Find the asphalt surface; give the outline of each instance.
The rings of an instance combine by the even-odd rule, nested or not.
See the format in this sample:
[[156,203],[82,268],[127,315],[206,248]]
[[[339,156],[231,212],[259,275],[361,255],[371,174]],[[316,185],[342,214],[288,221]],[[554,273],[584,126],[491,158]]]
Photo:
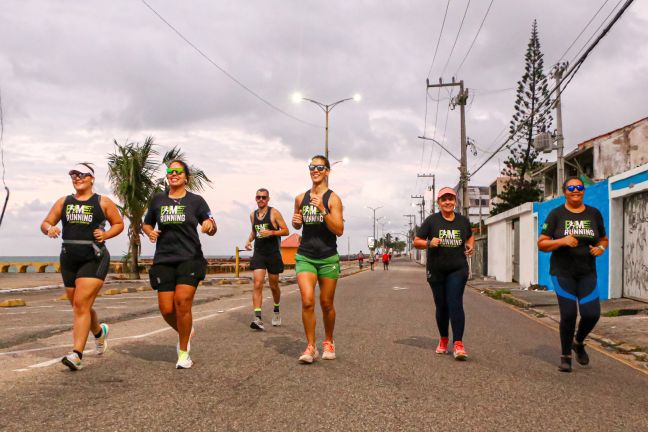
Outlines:
[[[591,366],[566,374],[558,373],[559,334],[505,305],[472,291],[466,291],[467,328],[464,340],[471,359],[464,363],[433,353],[437,340],[432,299],[422,268],[408,262],[395,260],[388,271],[365,272],[340,280],[336,297],[337,320],[336,333],[337,360],[299,366],[297,359],[306,344],[301,323],[299,296],[294,285],[283,286],[283,326],[260,333],[249,329],[251,310],[249,293],[198,305],[195,309],[197,335],[191,347],[195,365],[191,370],[174,370],[176,337],[155,314],[112,324],[110,351],[103,358],[87,353],[82,371],[72,373],[57,362],[69,343],[68,333],[0,350],[0,429],[26,431],[59,428],[83,430],[313,431],[543,430],[604,430],[645,431],[648,426],[648,376],[598,352],[590,350]],[[263,305],[269,322],[270,300]],[[318,341],[322,340],[321,318],[318,322]]]

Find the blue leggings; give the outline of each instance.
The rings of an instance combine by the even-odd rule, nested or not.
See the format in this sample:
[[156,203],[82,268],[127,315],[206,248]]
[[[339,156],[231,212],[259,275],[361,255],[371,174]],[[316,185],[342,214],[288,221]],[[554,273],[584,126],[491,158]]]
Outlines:
[[596,290],[597,280],[597,274],[594,273],[578,277],[552,276],[553,285],[557,295],[560,312],[560,332],[562,351],[562,355],[570,355],[576,327],[576,322],[579,308],[581,317],[575,337],[576,342],[582,343],[595,326],[600,317],[600,301]]
[[463,296],[465,287],[468,277],[468,271],[466,267],[461,269],[444,275],[443,279],[434,281],[428,280],[429,285],[431,287],[436,307],[436,319],[439,332],[441,337],[448,337],[449,333],[449,323],[452,323],[453,337],[453,341],[462,341],[465,324],[465,316],[463,306]]

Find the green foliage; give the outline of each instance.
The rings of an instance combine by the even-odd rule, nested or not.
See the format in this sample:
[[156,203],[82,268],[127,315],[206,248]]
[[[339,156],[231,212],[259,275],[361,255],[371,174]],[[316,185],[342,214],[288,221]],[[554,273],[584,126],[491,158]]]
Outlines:
[[389,232],[383,237],[376,241],[376,247],[387,249],[393,249],[394,252],[402,252],[406,249],[407,245],[406,241],[399,240],[399,237],[393,237]]
[[515,112],[510,123],[510,136],[513,144],[509,147],[510,155],[504,162],[505,166],[501,174],[510,178],[502,193],[497,197],[503,202],[494,205],[491,215],[497,214],[527,202],[540,200],[543,194],[535,181],[530,180],[530,174],[542,166],[542,162],[539,158],[539,153],[533,146],[533,139],[539,133],[549,131],[552,122],[551,109],[547,79],[543,69],[543,55],[540,49],[540,44],[536,20],[533,21],[531,35],[525,56],[525,70],[521,79],[517,84],[517,96],[514,106]]

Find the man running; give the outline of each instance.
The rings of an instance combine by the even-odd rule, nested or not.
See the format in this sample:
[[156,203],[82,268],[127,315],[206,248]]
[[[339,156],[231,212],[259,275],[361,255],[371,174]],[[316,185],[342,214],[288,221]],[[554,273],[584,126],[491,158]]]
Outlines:
[[289,232],[281,213],[268,205],[270,199],[268,190],[262,187],[256,191],[256,201],[258,208],[250,214],[252,229],[245,245],[246,250],[252,250],[252,244],[254,240],[254,252],[250,264],[250,269],[253,270],[254,284],[252,299],[254,311],[254,319],[250,325],[252,329],[261,331],[265,329],[262,319],[262,293],[267,270],[270,288],[274,299],[272,326],[281,326],[280,307],[280,301],[279,274],[283,272],[284,267],[280,251],[280,244],[281,236],[287,236]]
[[364,256],[362,252],[363,251],[360,251],[357,257],[358,258],[359,268],[360,269],[362,269],[364,260]]

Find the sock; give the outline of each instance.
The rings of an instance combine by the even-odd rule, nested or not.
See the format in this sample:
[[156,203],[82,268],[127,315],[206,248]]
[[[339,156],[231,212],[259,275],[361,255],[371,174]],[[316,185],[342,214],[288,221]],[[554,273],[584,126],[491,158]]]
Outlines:
[[279,307],[280,309],[280,304],[276,303],[275,305],[274,303],[274,310],[272,310],[276,313],[278,313],[280,311]]
[[99,338],[103,335],[103,327],[100,327],[100,331],[96,334],[94,334],[94,337],[98,339]]
[[188,351],[185,351],[179,350],[178,357],[180,359],[184,359],[188,357]]
[[83,354],[83,353],[76,350],[73,350],[73,352],[77,354],[80,360],[81,358],[82,360]]
[[254,309],[255,317],[256,317],[260,319],[261,319],[261,313],[262,309],[260,308],[256,308]]

